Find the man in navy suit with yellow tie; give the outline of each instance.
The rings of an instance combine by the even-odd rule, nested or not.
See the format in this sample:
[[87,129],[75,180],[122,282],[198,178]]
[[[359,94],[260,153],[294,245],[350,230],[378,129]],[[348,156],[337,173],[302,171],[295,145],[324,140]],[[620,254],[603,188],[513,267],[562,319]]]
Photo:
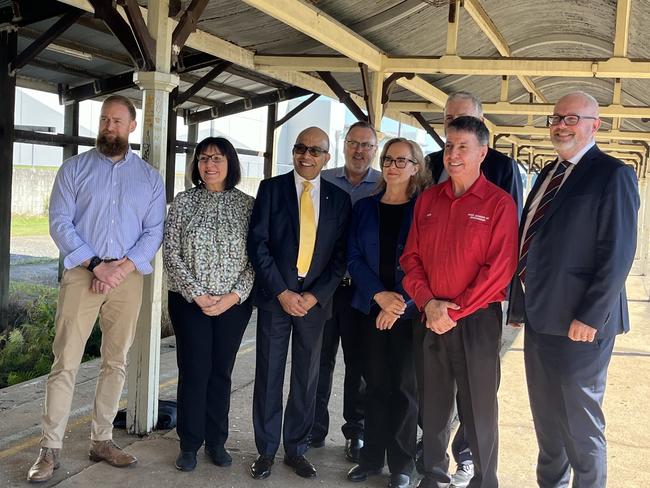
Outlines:
[[597,101],[584,92],[573,92],[561,98],[548,118],[551,139],[559,158],[542,170],[529,196],[521,219],[519,264],[511,289],[508,321],[517,324],[525,323],[524,354],[529,395],[538,444],[537,483],[542,487],[567,487],[573,470],[573,488],[601,488],[606,486],[607,465],[602,404],[606,383],[607,369],[617,335],[630,330],[625,290],[625,281],[635,255],[639,198],[635,171],[620,161],[605,154],[595,144],[595,135],[600,125]]
[[[251,467],[251,476],[257,480],[269,477],[276,452],[279,448],[281,429],[285,453],[284,462],[295,470],[298,475],[308,478],[316,476],[316,469],[305,457],[314,418],[316,389],[324,324],[331,314],[332,297],[346,270],[345,246],[351,199],[344,191],[322,179],[320,173],[330,158],[328,134],[316,127],[310,127],[300,133],[293,148],[294,171],[263,181],[260,185],[251,218],[248,242],[248,254],[256,273],[256,291],[254,297],[258,310],[256,368],[253,404],[253,419],[256,445],[260,455]],[[285,367],[290,337],[292,342],[292,357],[290,389],[283,421],[282,408],[282,393]]]

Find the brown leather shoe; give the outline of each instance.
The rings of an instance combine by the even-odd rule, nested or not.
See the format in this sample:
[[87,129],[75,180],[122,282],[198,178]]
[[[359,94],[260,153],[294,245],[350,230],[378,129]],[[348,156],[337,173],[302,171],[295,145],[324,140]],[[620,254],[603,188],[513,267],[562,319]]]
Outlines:
[[126,452],[111,440],[106,440],[104,441],[91,441],[89,453],[89,458],[93,461],[101,461],[103,460],[115,467],[127,467],[137,463],[137,458]]
[[44,447],[41,447],[39,453],[38,458],[28,471],[27,479],[31,482],[44,482],[52,478],[53,474],[53,471],[59,468],[59,455],[60,449],[56,449]]

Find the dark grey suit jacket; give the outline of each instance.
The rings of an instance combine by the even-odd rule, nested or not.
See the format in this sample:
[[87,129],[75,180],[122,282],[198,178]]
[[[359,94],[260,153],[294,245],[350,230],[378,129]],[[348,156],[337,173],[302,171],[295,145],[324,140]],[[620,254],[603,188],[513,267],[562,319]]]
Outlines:
[[330,315],[332,297],[346,270],[347,227],[350,215],[350,198],[347,193],[321,178],[319,219],[313,257],[310,268],[303,283],[299,286],[296,266],[299,246],[299,209],[293,171],[261,182],[253,209],[250,223],[247,250],[256,274],[256,284],[253,294],[253,301],[259,308],[282,311],[277,295],[287,289],[294,291],[310,291],[318,300],[318,307],[324,311],[326,316]]
[[[634,170],[620,161],[607,155],[594,146],[583,157],[564,182],[548,209],[528,251],[525,295],[518,276],[512,280],[508,316],[508,322],[524,322],[538,333],[566,336],[572,319],[577,319],[598,330],[597,337],[609,337],[630,330],[625,289],[625,282],[634,258],[637,239],[637,214],[639,206],[637,179]],[[542,183],[556,164],[549,164],[542,170],[527,200],[520,226],[520,243],[528,209]]]

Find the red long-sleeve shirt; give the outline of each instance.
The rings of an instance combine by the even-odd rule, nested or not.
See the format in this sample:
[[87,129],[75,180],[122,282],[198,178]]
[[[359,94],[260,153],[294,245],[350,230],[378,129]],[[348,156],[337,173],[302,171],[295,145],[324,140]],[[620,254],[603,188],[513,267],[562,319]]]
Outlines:
[[402,285],[421,311],[431,298],[448,300],[460,306],[458,310],[448,309],[450,318],[456,321],[491,303],[504,300],[506,288],[513,276],[517,266],[517,209],[512,197],[482,176],[461,196],[454,197],[450,180],[427,189],[417,200],[414,212],[413,221],[400,263],[405,273]]

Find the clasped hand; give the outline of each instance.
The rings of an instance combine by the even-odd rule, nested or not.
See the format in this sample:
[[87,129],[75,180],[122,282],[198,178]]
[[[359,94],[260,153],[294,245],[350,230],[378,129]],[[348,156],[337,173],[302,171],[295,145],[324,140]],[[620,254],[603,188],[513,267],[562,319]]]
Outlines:
[[405,311],[407,307],[404,298],[400,293],[389,291],[383,291],[378,293],[373,297],[374,301],[378,304],[381,309],[376,319],[376,328],[379,330],[390,330],[394,324]]
[[102,262],[93,269],[93,274],[94,276],[91,283],[91,289],[94,293],[103,294],[107,294],[113,289],[118,287],[124,280],[130,271],[128,268],[127,258],[123,258],[118,260],[109,262]]
[[194,298],[195,303],[199,306],[204,314],[210,316],[217,316],[225,312],[239,301],[239,297],[236,293],[232,292],[221,295],[215,295],[205,294]]
[[424,310],[426,318],[426,327],[434,332],[438,334],[443,334],[457,325],[457,322],[451,319],[448,313],[448,309],[458,310],[460,307],[454,303],[442,300],[431,299],[425,306]]
[[318,301],[316,297],[310,292],[304,292],[300,294],[287,289],[278,295],[278,299],[284,311],[291,316],[304,317],[309,311]]

